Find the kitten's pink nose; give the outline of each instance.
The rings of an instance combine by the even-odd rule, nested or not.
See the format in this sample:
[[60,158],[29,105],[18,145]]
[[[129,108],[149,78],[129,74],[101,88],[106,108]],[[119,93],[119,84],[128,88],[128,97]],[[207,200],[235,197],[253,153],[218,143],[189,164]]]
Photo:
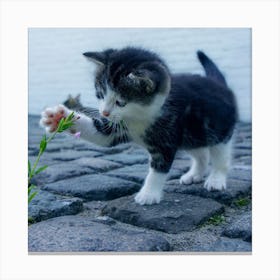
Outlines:
[[102,112],[103,116],[108,117],[110,114],[110,112],[106,111],[104,111]]

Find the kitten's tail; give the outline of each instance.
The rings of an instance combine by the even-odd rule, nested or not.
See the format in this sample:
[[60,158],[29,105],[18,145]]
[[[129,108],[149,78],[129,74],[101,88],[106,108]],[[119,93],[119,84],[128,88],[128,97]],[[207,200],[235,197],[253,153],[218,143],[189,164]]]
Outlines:
[[206,76],[225,86],[227,86],[227,84],[225,78],[213,61],[201,51],[197,51],[197,55],[200,62],[203,66],[206,73]]

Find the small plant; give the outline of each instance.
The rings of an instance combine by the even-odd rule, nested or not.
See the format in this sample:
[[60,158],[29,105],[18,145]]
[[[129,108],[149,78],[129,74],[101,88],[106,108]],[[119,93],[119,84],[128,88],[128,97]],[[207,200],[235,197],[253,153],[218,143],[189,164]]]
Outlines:
[[49,142],[55,137],[57,133],[60,133],[68,129],[72,126],[74,125],[74,112],[72,112],[68,117],[64,118],[61,119],[55,132],[54,131],[48,139],[46,135],[45,134],[42,138],[40,145],[39,153],[38,154],[34,164],[33,163],[33,167],[28,159],[28,203],[30,203],[37,193],[35,185],[31,183],[32,178],[36,175],[40,173],[45,170],[48,166],[46,165],[37,168],[37,166],[42,155],[46,149]]
[[238,207],[243,207],[248,205],[248,203],[249,205],[251,201],[250,198],[246,197],[245,198],[241,198],[239,199],[234,201],[234,204]]
[[210,218],[209,219],[206,224],[209,225],[215,225],[215,226],[219,225],[225,221],[225,218],[223,214],[219,214],[215,215]]

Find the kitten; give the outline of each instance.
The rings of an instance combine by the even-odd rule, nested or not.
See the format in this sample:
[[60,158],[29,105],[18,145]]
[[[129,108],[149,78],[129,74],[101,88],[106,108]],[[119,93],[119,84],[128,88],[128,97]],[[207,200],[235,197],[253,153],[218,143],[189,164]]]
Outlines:
[[72,97],[72,96],[70,93],[67,99],[63,104],[65,106],[70,109],[77,111],[78,111],[83,108],[83,104],[82,106],[80,99],[80,95],[79,93],[76,97]]
[[[226,177],[230,165],[231,149],[231,140],[237,117],[237,111],[235,99],[232,91],[228,88],[224,77],[215,64],[201,51],[197,52],[198,58],[205,70],[206,76],[183,74],[171,74],[165,62],[156,54],[140,48],[129,47],[119,50],[109,49],[102,52],[88,52],[83,54],[88,58],[96,63],[95,83],[96,95],[100,102],[99,110],[82,107],[75,115],[79,118],[71,132],[80,131],[82,138],[103,146],[109,146],[131,141],[138,143],[147,149],[150,155],[150,168],[141,191],[135,196],[135,201],[141,205],[159,203],[163,194],[163,187],[177,150],[185,148],[191,156],[193,161],[190,170],[180,178],[180,184],[186,184],[197,183],[203,181],[210,160],[212,169],[204,184],[207,190],[222,190],[226,188]],[[63,105],[54,108],[45,110],[42,114],[41,124],[49,131],[54,131],[58,120],[62,117],[68,115],[72,112]]]

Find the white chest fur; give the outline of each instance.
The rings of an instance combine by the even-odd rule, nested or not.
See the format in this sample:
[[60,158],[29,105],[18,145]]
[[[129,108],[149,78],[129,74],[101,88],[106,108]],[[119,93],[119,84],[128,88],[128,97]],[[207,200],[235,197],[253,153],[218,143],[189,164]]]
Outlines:
[[165,95],[157,95],[151,104],[149,105],[130,104],[129,110],[123,117],[128,129],[129,133],[135,143],[145,146],[143,139],[144,134],[145,136],[145,131],[149,126],[153,124],[156,119],[161,113],[161,108],[163,104],[165,99]]

